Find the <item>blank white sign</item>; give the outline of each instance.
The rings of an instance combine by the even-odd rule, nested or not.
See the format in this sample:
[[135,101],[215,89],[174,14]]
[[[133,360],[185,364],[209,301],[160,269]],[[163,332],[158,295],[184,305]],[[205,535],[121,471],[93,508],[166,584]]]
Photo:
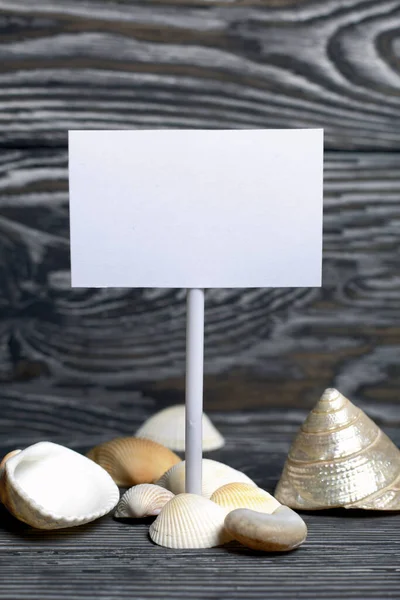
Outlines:
[[175,287],[181,288],[319,286],[321,282],[322,233],[323,130],[176,130],[100,131],[69,131],[69,169],[72,285],[79,287]]

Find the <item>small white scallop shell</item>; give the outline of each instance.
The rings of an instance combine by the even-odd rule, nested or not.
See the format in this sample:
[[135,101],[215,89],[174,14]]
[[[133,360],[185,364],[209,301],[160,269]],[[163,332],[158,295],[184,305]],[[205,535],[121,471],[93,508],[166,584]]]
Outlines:
[[[185,451],[185,405],[174,405],[158,412],[148,419],[138,430],[135,435],[137,437],[147,438],[159,443],[175,451]],[[202,441],[203,451],[210,451],[223,447],[225,442],[223,437],[214,426],[207,415],[203,412],[202,425]]]
[[166,489],[153,484],[139,484],[131,488],[123,495],[118,504],[113,517],[120,518],[141,518],[158,515],[163,507],[174,497],[173,493]]
[[271,514],[282,505],[270,494],[264,490],[251,484],[243,483],[230,483],[218,488],[212,495],[210,499],[225,509],[227,513],[239,508],[246,508],[265,513]]
[[[202,459],[202,497],[210,498],[214,491],[227,483],[242,482],[256,485],[247,475],[223,463],[209,459]],[[155,484],[165,488],[177,495],[185,492],[185,460],[171,467]]]
[[225,512],[222,508],[204,497],[193,494],[184,493],[175,497],[166,504],[157,518],[150,527],[150,538],[158,545],[171,548],[209,548],[221,545],[231,540],[224,527]]
[[7,458],[1,472],[1,500],[8,510],[18,519],[34,527],[41,529],[57,529],[80,525],[98,519],[112,510],[119,500],[119,489],[105,470],[81,454],[60,445],[49,442],[39,442]]

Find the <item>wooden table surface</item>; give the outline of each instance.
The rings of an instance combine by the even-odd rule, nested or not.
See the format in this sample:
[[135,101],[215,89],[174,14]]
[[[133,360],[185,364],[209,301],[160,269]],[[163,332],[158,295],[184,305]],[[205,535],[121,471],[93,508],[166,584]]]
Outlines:
[[[2,507],[0,511],[0,599],[94,600],[98,598],[209,599],[293,599],[375,599],[400,598],[400,514],[340,510],[302,514],[309,528],[308,540],[298,550],[285,554],[261,554],[249,550],[235,542],[219,548],[199,550],[172,550],[155,546],[148,537],[149,520],[134,522],[116,521],[111,515],[85,526],[52,532],[37,531],[16,520]],[[2,452],[44,439],[62,443],[83,452],[92,445],[116,435],[132,433],[156,407],[153,401],[138,394],[109,394],[109,404],[103,393],[101,405],[95,403],[96,393],[84,398],[85,392],[72,394],[40,389],[36,397],[9,395],[0,418],[0,431],[2,435]],[[261,487],[273,492],[291,441],[307,412],[301,409],[271,410],[212,413],[212,419],[226,438],[226,447],[205,456],[230,464],[245,472]],[[393,414],[389,412],[374,417],[396,443],[400,445],[400,429],[393,424]]]

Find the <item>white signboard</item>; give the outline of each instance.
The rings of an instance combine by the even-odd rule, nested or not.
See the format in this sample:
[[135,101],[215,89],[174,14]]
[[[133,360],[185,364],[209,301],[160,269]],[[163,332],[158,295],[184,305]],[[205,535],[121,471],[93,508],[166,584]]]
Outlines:
[[160,130],[108,131],[69,131],[70,208],[72,285],[86,287],[177,287],[181,288],[319,286],[321,282],[322,232],[323,130]]

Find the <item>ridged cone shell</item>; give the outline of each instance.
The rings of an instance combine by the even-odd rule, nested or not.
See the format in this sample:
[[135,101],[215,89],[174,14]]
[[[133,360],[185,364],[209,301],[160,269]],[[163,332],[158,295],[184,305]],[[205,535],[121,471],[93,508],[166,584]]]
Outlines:
[[226,516],[225,525],[227,531],[233,538],[249,548],[260,551],[273,552],[286,552],[294,549],[298,547],[305,541],[307,534],[307,528],[305,522],[292,510],[286,506],[281,506],[272,514],[268,514],[246,509],[238,509],[231,512]]
[[273,496],[264,490],[257,487],[251,484],[243,483],[230,483],[218,488],[212,495],[210,499],[224,509],[226,513],[239,508],[247,508],[256,511],[271,514],[281,505]]
[[158,515],[163,507],[174,497],[173,493],[159,486],[151,484],[140,484],[131,488],[123,495],[118,504],[113,517],[120,518],[143,518]]
[[82,455],[60,445],[49,442],[39,442],[7,458],[1,473],[2,493],[2,500],[7,509],[18,519],[36,528],[51,530],[81,525],[102,517],[114,508],[119,498],[119,490],[106,471]]
[[[225,464],[209,459],[202,459],[202,497],[210,498],[215,491],[220,487],[228,483],[241,482],[256,485],[247,475]],[[170,490],[176,495],[185,492],[185,461],[183,461],[173,467],[162,476],[156,483],[158,485]]]
[[327,389],[302,426],[292,445],[274,496],[283,504],[298,509],[321,509],[339,507],[384,510],[400,510],[400,451],[373,421],[361,410],[335,389]]
[[[172,450],[181,451],[185,451],[185,405],[174,405],[158,412],[148,419],[138,430],[135,435],[139,437],[147,438],[162,444]],[[214,426],[207,415],[203,412],[202,425],[202,443],[203,451],[211,451],[223,447],[225,442],[223,437]]]
[[101,444],[95,447],[88,452],[87,456],[105,469],[119,486],[128,487],[143,483],[151,483],[157,479],[171,467],[181,461],[179,457],[166,447],[150,440],[132,437],[121,437]]
[[175,497],[166,504],[159,515],[150,527],[150,536],[153,542],[161,546],[178,549],[189,548],[210,548],[224,544],[232,539],[227,533],[224,526],[225,511],[210,500],[198,495],[185,493]]

